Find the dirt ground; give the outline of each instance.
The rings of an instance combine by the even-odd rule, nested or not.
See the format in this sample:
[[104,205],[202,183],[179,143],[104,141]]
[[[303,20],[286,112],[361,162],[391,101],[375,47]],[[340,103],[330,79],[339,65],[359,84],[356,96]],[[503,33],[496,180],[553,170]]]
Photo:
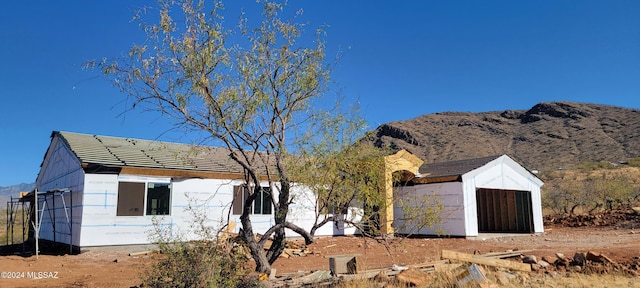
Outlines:
[[[534,250],[523,254],[538,256],[538,260],[545,256],[553,256],[557,253],[562,253],[572,258],[575,252],[585,252],[590,251],[602,253],[618,263],[629,263],[640,256],[640,226],[632,225],[611,225],[603,226],[586,224],[581,227],[567,227],[566,223],[556,224],[549,221],[543,234],[535,235],[482,235],[474,239],[448,238],[401,238],[380,240],[352,237],[319,238],[315,243],[306,247],[309,253],[304,256],[281,257],[273,266],[279,275],[301,271],[328,270],[329,266],[326,256],[340,254],[360,254],[358,261],[359,269],[366,269],[388,267],[394,264],[403,265],[418,264],[438,260],[443,249],[469,253],[477,253],[502,252],[512,250]],[[140,284],[139,275],[156,255],[128,256],[132,248],[104,248],[92,250],[78,255],[65,255],[59,256],[45,255],[26,257],[13,255],[9,256],[0,256],[0,287],[132,287]]]

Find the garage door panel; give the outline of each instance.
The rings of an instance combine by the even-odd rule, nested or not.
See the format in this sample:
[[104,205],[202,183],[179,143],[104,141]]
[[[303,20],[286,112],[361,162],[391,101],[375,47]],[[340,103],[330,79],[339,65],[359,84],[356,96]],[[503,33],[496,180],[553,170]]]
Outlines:
[[480,188],[476,190],[478,231],[480,232],[513,233],[532,233],[533,229],[531,202],[531,193],[528,191],[522,191]]

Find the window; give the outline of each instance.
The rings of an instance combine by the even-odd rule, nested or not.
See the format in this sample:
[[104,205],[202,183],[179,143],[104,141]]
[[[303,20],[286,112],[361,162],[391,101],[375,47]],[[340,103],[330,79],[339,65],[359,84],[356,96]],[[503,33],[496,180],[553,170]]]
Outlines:
[[[269,215],[272,213],[272,202],[271,189],[268,187],[261,187],[260,191],[256,191],[257,195],[254,201],[252,209],[252,214],[256,214]],[[245,186],[234,186],[234,190],[232,207],[232,211],[234,215],[241,215],[243,210],[243,206],[244,200],[249,197],[248,191]]]
[[143,216],[144,210],[143,204],[144,206],[145,183],[125,182],[119,182],[118,191],[117,216]]
[[156,215],[170,215],[171,183],[119,182],[118,189],[117,212],[116,216],[133,216]]
[[147,196],[147,202],[146,215],[169,215],[170,199],[170,183],[148,183]]

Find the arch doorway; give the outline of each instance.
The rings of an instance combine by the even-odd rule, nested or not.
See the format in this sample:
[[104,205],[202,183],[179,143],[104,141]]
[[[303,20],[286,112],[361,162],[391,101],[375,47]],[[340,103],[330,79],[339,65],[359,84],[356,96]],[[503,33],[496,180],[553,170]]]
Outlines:
[[403,175],[403,178],[412,178],[419,174],[419,167],[425,162],[407,151],[403,149],[396,153],[385,157],[384,161],[385,165],[385,193],[386,197],[385,206],[381,216],[380,231],[382,235],[393,235],[394,233],[393,223],[394,219],[393,194],[393,177],[394,173],[399,172]]

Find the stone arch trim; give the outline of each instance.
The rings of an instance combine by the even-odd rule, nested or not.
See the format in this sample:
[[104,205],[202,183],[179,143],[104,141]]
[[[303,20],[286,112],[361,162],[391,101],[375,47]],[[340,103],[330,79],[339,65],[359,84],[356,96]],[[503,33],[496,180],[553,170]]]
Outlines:
[[392,225],[394,220],[393,202],[393,172],[406,171],[412,173],[414,176],[419,174],[419,168],[424,162],[424,161],[407,151],[403,149],[394,154],[384,157],[385,171],[385,180],[384,180],[386,200],[384,210],[382,214],[381,225],[380,229],[383,235],[394,235],[394,229]]

